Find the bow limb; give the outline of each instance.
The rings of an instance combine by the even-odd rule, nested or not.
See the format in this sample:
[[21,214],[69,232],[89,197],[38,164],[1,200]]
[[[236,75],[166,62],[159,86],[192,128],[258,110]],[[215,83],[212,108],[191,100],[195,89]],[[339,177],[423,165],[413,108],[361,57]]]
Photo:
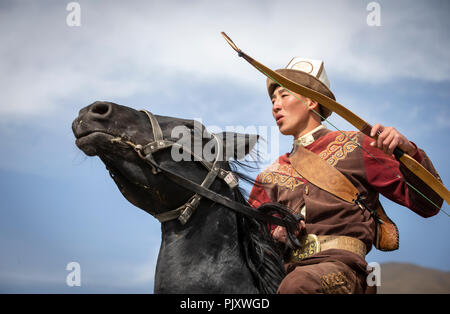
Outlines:
[[[339,115],[354,126],[364,134],[372,138],[377,139],[379,135],[371,136],[370,133],[372,126],[357,115],[342,105],[330,98],[307,87],[298,84],[274,71],[252,58],[240,50],[226,34],[222,32],[224,38],[236,52],[253,66],[267,77],[275,82],[279,85],[291,91],[316,101],[323,106]],[[450,205],[450,191],[435,177],[417,161],[397,147],[394,152],[395,157],[406,167],[432,189]]]

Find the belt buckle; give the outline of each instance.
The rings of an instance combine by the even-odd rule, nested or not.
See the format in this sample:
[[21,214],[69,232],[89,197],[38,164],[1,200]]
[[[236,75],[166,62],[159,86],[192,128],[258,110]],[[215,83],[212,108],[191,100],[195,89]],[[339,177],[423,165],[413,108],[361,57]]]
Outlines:
[[310,256],[319,252],[320,252],[320,242],[316,234],[307,234],[307,235],[303,235],[299,240],[301,245],[300,249],[293,250],[292,254],[291,254],[289,262],[298,262]]

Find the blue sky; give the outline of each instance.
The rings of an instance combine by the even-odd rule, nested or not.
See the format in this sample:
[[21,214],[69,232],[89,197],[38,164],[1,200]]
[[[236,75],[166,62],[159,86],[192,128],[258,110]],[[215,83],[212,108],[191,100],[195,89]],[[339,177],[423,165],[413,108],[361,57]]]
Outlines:
[[[448,187],[450,169],[448,165],[450,118],[450,76],[449,5],[447,1],[377,1],[381,6],[381,27],[369,27],[366,22],[368,1],[146,1],[100,1],[78,1],[81,8],[81,27],[69,27],[66,23],[68,1],[0,1],[0,83],[2,94],[0,109],[0,130],[2,137],[0,171],[1,202],[0,223],[0,292],[60,292],[64,293],[95,292],[152,292],[154,271],[160,240],[160,224],[151,216],[127,202],[118,191],[99,159],[86,157],[75,145],[70,126],[81,108],[97,100],[107,100],[139,109],[144,108],[157,114],[187,118],[201,118],[205,126],[275,126],[270,113],[270,101],[266,94],[264,77],[237,56],[220,36],[220,31],[226,31],[244,51],[271,68],[283,68],[293,56],[302,56],[324,60],[331,86],[339,102],[370,122],[394,126],[427,152]],[[442,213],[426,220],[404,208],[384,199],[384,207],[400,229],[400,250],[388,254],[374,250],[366,257],[369,262],[405,261],[450,272],[449,217]],[[80,263],[82,276],[81,287],[68,287],[66,265],[73,261]],[[290,150],[291,139],[279,137],[279,149],[271,154],[281,154]],[[330,120],[339,128],[353,130],[352,126],[333,114]],[[449,213],[449,207],[446,203],[442,208]]]

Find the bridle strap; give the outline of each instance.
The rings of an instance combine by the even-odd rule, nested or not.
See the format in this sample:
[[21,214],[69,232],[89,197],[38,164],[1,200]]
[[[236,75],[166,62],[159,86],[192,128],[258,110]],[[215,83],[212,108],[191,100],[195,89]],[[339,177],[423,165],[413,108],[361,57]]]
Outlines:
[[[244,215],[249,216],[262,221],[277,225],[285,226],[294,230],[298,226],[294,225],[290,225],[288,221],[277,217],[260,212],[249,206],[244,205],[231,199],[206,188],[190,180],[180,176],[169,169],[162,165],[153,164],[154,166],[159,168],[166,176],[168,178],[175,183],[191,191],[216,203],[218,203],[235,211]],[[154,163],[153,159],[147,159],[147,162]]]
[[[162,169],[154,159],[152,154],[162,149],[168,148],[179,144],[173,141],[165,140],[160,126],[156,118],[152,113],[145,110],[140,110],[146,114],[152,127],[154,137],[154,141],[147,144],[143,147],[134,147],[140,157],[147,161],[152,167],[153,173],[157,173]],[[180,145],[183,149],[202,162],[202,163],[209,171],[207,175],[201,184],[202,187],[208,189],[219,175],[231,188],[237,187],[237,181],[230,179],[230,173],[220,168],[218,165],[219,156],[222,156],[223,148],[220,142],[214,134],[211,134],[216,143],[216,153],[213,164],[196,155],[188,148]],[[153,215],[161,222],[163,222],[177,218],[183,225],[187,222],[199,204],[201,197],[197,193],[189,199],[190,200],[183,205],[173,210],[167,211],[163,213]]]
[[188,201],[181,206],[173,210],[171,210],[161,213],[157,214],[153,214],[153,215],[158,221],[162,223],[168,221],[178,219],[183,212],[188,206],[192,207],[196,206],[197,202],[199,202],[201,198],[201,196],[194,194]]
[[[161,222],[165,222],[171,220],[178,219],[180,223],[185,224],[198,206],[202,197],[204,197],[214,202],[222,205],[246,216],[252,217],[261,221],[277,225],[284,226],[289,230],[288,234],[291,241],[297,244],[298,240],[292,237],[293,231],[297,230],[297,225],[301,217],[295,216],[295,221],[290,221],[260,212],[249,206],[242,204],[209,189],[213,182],[218,177],[225,181],[232,190],[238,186],[237,177],[230,171],[225,170],[218,166],[219,158],[223,152],[223,145],[213,133],[212,135],[216,143],[216,155],[213,164],[201,158],[199,159],[209,171],[207,175],[201,184],[194,182],[175,173],[171,170],[155,161],[153,153],[163,149],[178,145],[183,149],[189,152],[192,156],[196,156],[190,149],[170,140],[165,140],[160,126],[155,116],[151,113],[145,110],[139,110],[146,114],[151,124],[154,136],[154,141],[149,143],[144,146],[127,141],[124,142],[133,147],[141,159],[142,159],[152,167],[154,173],[163,172],[169,180],[195,193],[187,202],[178,208],[153,215]],[[115,138],[114,142],[123,142],[121,138]]]
[[[219,142],[216,136],[214,134],[213,136],[217,144],[217,148],[215,160],[212,165],[212,167],[203,181],[201,185],[202,188],[208,189],[212,184],[216,178],[218,174],[219,170],[218,163],[218,156],[222,155],[222,147]],[[201,198],[197,193],[185,205],[185,209],[181,213],[178,219],[184,225],[190,217],[198,206]]]
[[140,110],[140,111],[145,113],[149,119],[151,124],[154,138],[154,142],[162,141],[164,140],[163,133],[159,124],[157,120],[154,115],[146,110]]

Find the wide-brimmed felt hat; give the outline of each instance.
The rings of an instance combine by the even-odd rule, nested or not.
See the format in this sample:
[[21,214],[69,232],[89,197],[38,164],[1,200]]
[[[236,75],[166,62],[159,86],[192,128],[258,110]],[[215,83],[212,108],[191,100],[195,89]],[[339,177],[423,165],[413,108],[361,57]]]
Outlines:
[[[336,99],[330,89],[330,85],[324,66],[324,62],[321,60],[308,59],[299,57],[294,57],[284,69],[279,69],[274,71],[288,78],[293,81],[316,91],[334,100]],[[273,92],[279,85],[270,79],[267,79],[267,89],[270,97],[272,97]],[[321,106],[321,111],[322,119],[330,116],[332,112],[323,106]]]

